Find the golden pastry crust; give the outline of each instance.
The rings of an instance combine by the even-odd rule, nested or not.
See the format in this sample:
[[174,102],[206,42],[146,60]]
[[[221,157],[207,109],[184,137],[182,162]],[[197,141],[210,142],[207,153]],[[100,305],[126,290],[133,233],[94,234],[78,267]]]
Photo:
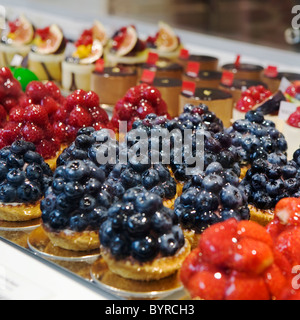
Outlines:
[[104,260],[107,264],[109,269],[113,272],[124,278],[135,280],[146,281],[159,280],[167,277],[173,274],[181,268],[183,262],[190,252],[191,248],[189,241],[185,240],[185,244],[174,256],[157,258],[150,262],[142,263],[138,262],[133,259],[129,259],[117,260],[111,255],[109,251],[101,246],[101,254]]
[[250,220],[255,221],[262,225],[262,226],[266,226],[269,222],[273,220],[274,216],[274,210],[270,209],[271,210],[265,210],[259,209],[254,206],[250,204],[248,205],[250,212]]
[[67,149],[67,145],[63,144],[62,144],[60,148],[57,152],[55,156],[54,157],[49,159],[45,159],[45,161],[50,167],[52,171],[55,171],[56,167],[56,163],[58,158],[62,152],[63,152],[66,147]]
[[41,224],[46,234],[49,238],[53,245],[54,245],[67,250],[78,251],[89,251],[93,250],[98,249],[100,245],[98,232],[94,231],[85,231],[79,232],[68,230],[61,231],[57,232],[50,231],[45,224]]
[[249,165],[245,165],[241,167],[240,180],[244,179],[248,170],[248,168],[249,170],[251,166]]
[[8,221],[13,222],[23,221],[27,221],[35,219],[40,218],[42,214],[40,208],[40,203],[39,201],[32,204],[24,204],[22,203],[14,205],[0,203],[0,220]]
[[193,230],[184,229],[183,231],[184,235],[185,238],[189,241],[191,246],[191,250],[192,250],[198,247],[200,236],[200,234],[198,234]]

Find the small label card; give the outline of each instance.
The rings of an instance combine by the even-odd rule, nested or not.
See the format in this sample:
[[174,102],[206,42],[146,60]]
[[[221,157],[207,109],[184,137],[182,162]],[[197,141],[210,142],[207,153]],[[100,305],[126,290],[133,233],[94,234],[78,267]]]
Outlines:
[[225,85],[226,86],[232,86],[233,84],[234,77],[234,73],[233,73],[229,71],[224,71],[222,74],[221,83]]
[[141,82],[149,84],[152,84],[154,80],[156,73],[155,71],[150,71],[152,70],[145,69],[142,74],[141,78]]
[[20,54],[15,54],[13,57],[13,58],[10,64],[13,67],[20,67],[22,64],[23,60],[23,56],[19,55]]
[[183,49],[180,50],[180,52],[179,56],[181,59],[188,60],[190,55],[188,50],[183,48]]
[[96,62],[95,66],[95,70],[100,73],[102,73],[104,70],[104,60],[102,59],[98,59]]
[[287,89],[288,87],[292,85],[292,84],[287,78],[283,77],[281,80],[279,87],[279,90],[284,93]]
[[264,70],[264,74],[268,77],[273,78],[277,77],[278,73],[278,71],[277,66],[274,66],[270,65]]
[[157,62],[159,57],[157,53],[151,52],[149,52],[147,60],[147,64],[153,65],[155,66]]
[[297,110],[297,105],[294,104],[286,101],[281,101],[279,109],[278,118],[285,121],[288,120],[289,116]]
[[186,69],[186,74],[187,74],[192,77],[197,77],[198,74],[200,70],[200,63],[192,61],[191,61],[189,62],[188,63]]
[[193,96],[195,92],[196,88],[196,84],[195,82],[187,81],[183,81],[182,84],[182,93],[184,93],[190,96]]

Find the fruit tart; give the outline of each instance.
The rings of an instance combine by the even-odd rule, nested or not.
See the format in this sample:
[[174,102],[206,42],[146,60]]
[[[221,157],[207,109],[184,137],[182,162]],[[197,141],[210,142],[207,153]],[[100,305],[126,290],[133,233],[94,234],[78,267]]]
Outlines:
[[115,66],[119,64],[123,64],[127,65],[136,66],[142,63],[146,62],[147,56],[147,52],[146,46],[144,41],[139,38],[137,28],[133,25],[128,25],[130,26],[125,26],[119,29],[114,33],[112,37],[108,42],[107,47],[105,51],[105,58],[108,66]]
[[4,66],[9,67],[15,55],[19,55],[25,58],[29,54],[31,47],[31,43],[34,37],[34,28],[30,21],[23,15],[20,15],[16,20],[8,22],[7,32],[3,31],[1,36],[0,51],[0,66]]
[[101,224],[107,217],[107,209],[110,203],[107,203],[108,194],[101,192],[101,187],[105,177],[104,171],[89,160],[74,160],[68,162],[64,165],[58,167],[54,173],[52,186],[47,189],[45,197],[41,202],[42,220],[42,227],[52,243],[54,245],[64,249],[76,251],[87,251],[99,248],[99,244],[98,231]]
[[237,120],[228,128],[224,131],[231,136],[233,145],[235,146],[240,157],[241,175],[242,179],[244,177],[246,172],[249,168],[254,159],[267,158],[269,153],[279,152],[284,153],[287,149],[287,142],[284,136],[276,127],[275,123],[270,120],[266,120],[262,112],[255,110],[251,110],[246,113],[245,118]]
[[168,111],[168,107],[163,99],[162,99],[160,91],[156,88],[150,85],[144,83],[137,86],[133,87],[128,90],[123,98],[118,101],[114,107],[113,114],[111,120],[111,127],[117,132],[119,132],[119,121],[127,121],[127,130],[131,130],[133,122],[139,119],[144,119],[146,115],[154,113],[160,116],[169,116]]
[[77,41],[74,44],[75,49],[71,56],[67,56],[65,60],[62,64],[62,86],[65,90],[72,91],[79,89],[87,91],[91,90],[91,74],[95,69],[96,61],[103,57],[103,48],[107,41],[106,31],[101,23],[96,20],[92,28],[84,30]]
[[300,151],[295,151],[295,160],[288,161],[286,155],[280,152],[274,152],[254,160],[251,167],[247,172],[245,177],[241,183],[242,187],[248,195],[248,199],[250,211],[250,219],[264,225],[274,218],[274,209],[276,205],[282,198],[291,197],[300,197],[299,172],[299,165],[297,157]]
[[300,107],[297,107],[296,111],[290,115],[286,122],[284,124],[282,133],[284,135],[288,145],[287,156],[288,154],[288,159],[292,159],[293,157],[294,152],[300,147],[300,142],[298,138],[299,136],[300,130]]
[[9,221],[27,221],[39,218],[41,217],[40,202],[44,195],[47,188],[52,182],[52,172],[50,168],[44,161],[40,154],[35,151],[36,149],[34,144],[23,140],[17,140],[9,146],[5,147],[0,150],[0,220]]
[[31,71],[35,73],[40,81],[47,80],[61,82],[62,75],[61,70],[61,65],[65,58],[65,53],[66,41],[63,33],[61,29],[55,23],[42,29],[36,29],[35,36],[31,50],[28,56],[28,67]]
[[184,185],[182,195],[176,199],[174,209],[175,214],[177,215],[186,237],[191,243],[192,248],[196,247],[203,231],[211,225],[231,218],[238,220],[249,220],[249,210],[247,204],[247,196],[243,188],[239,188],[239,175],[232,169],[224,169],[222,165],[218,162],[212,162],[207,167],[205,171],[201,174],[195,175]]
[[99,235],[101,246],[101,254],[111,271],[125,278],[145,281],[158,280],[169,276],[179,270],[183,261],[190,252],[190,247],[189,242],[185,240],[182,230],[178,224],[178,220],[173,211],[163,206],[161,198],[157,195],[147,191],[143,188],[134,187],[126,191],[121,200],[108,209],[108,218],[100,227]]
[[175,60],[179,55],[181,48],[182,50],[182,45],[179,37],[177,36],[172,27],[167,24],[163,22],[159,22],[158,26],[158,30],[155,36],[149,36],[146,41],[146,44],[150,51],[154,52],[158,54],[160,58],[171,60]]

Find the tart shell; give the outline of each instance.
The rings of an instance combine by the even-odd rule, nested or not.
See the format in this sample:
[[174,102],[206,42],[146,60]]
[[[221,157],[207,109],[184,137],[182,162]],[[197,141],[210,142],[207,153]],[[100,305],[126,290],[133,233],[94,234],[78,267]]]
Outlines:
[[6,204],[0,203],[0,220],[8,221],[13,222],[23,221],[27,221],[35,219],[40,218],[42,214],[40,208],[40,203],[39,201],[32,204],[23,204],[21,203],[17,205]]

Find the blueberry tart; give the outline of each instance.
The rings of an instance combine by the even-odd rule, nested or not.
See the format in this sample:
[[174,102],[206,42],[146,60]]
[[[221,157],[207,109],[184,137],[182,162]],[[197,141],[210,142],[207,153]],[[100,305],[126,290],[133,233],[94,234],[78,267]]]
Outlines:
[[178,219],[172,210],[163,206],[162,198],[157,195],[147,191],[142,187],[136,187],[127,190],[119,202],[115,203],[108,211],[108,218],[100,227],[99,235],[101,246],[101,253],[103,258],[111,271],[125,278],[144,281],[157,280],[164,278],[176,272],[181,266],[184,260],[190,251],[190,246],[189,242],[185,240],[183,232],[178,223]]
[[98,231],[101,224],[107,217],[107,209],[111,203],[110,195],[101,190],[102,184],[105,178],[105,172],[94,164],[91,160],[72,160],[63,165],[58,167],[54,173],[52,186],[47,189],[45,197],[41,202],[42,220],[42,226],[46,234],[54,245],[64,249],[76,251],[87,251],[99,248],[99,244]]
[[242,187],[240,187],[239,176],[233,169],[224,168],[219,162],[211,162],[202,174],[194,175],[191,180],[184,185],[182,195],[175,200],[174,212],[178,218],[186,237],[190,241],[192,248],[197,246],[201,233],[208,227],[213,224],[219,222],[232,218],[239,220],[245,220],[249,219],[249,210],[247,204],[247,195]]
[[17,140],[10,146],[5,147],[0,150],[0,220],[9,221],[27,221],[40,218],[42,214],[40,208],[40,202],[44,195],[47,188],[52,182],[52,172],[48,164],[46,164],[40,154],[35,151],[35,144],[21,140]]

